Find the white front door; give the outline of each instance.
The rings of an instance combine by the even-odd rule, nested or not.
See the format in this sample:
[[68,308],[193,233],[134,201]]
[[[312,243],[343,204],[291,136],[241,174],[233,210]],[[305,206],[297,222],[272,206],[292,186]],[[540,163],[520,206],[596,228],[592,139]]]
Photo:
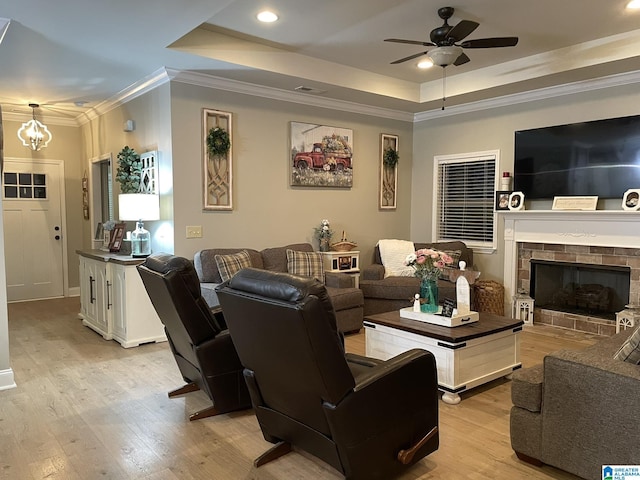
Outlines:
[[7,292],[8,301],[19,301],[63,296],[64,284],[61,197],[62,164],[58,162],[6,159],[4,169],[2,182]]

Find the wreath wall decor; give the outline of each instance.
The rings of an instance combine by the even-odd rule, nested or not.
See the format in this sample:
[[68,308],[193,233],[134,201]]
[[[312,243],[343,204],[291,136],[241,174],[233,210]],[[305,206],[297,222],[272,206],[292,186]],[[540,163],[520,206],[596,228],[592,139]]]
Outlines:
[[396,149],[390,146],[385,148],[383,156],[384,165],[390,168],[394,168],[397,164],[399,159],[399,155]]
[[383,210],[389,210],[396,209],[397,191],[397,168],[400,156],[398,151],[399,145],[399,138],[395,135],[381,134],[380,161],[380,179],[379,208]]
[[207,136],[207,147],[210,158],[211,157],[227,155],[231,145],[230,137],[227,131],[217,126],[209,129],[209,132]]
[[233,148],[232,141],[232,113],[208,109],[203,109],[203,209],[208,210],[233,210],[232,153]]

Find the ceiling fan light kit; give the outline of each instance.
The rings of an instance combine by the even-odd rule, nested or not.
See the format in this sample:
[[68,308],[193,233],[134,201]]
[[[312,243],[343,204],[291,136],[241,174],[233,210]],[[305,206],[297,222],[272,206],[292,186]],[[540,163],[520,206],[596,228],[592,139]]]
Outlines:
[[33,118],[27,122],[23,123],[17,133],[18,137],[24,146],[29,148],[34,151],[38,151],[47,146],[52,139],[52,135],[44,124],[38,121],[35,116],[35,108],[39,108],[39,104],[28,104],[32,108]]
[[434,65],[445,67],[454,63],[463,52],[462,47],[456,46],[444,46],[442,47],[438,47],[431,50],[428,55],[432,60]]
[[399,64],[426,54],[433,59],[434,64],[444,67],[451,65],[459,66],[470,61],[469,57],[462,50],[466,48],[495,48],[516,46],[519,37],[499,37],[476,39],[462,41],[480,26],[476,21],[462,20],[454,26],[448,24],[448,20],[453,16],[455,9],[451,7],[443,7],[438,10],[438,15],[445,22],[440,26],[430,31],[430,41],[398,39],[394,38],[385,39],[385,41],[390,42],[424,46],[435,48],[402,58],[390,63]]
[[443,110],[445,100],[444,89],[446,76],[444,72],[444,68],[450,65],[459,66],[469,62],[470,58],[464,53],[463,49],[508,47],[515,46],[518,42],[518,37],[499,37],[475,39],[462,41],[480,25],[476,21],[462,20],[454,26],[448,24],[448,20],[453,16],[455,9],[451,7],[443,7],[438,10],[438,15],[443,21],[443,25],[430,31],[430,41],[412,40],[392,38],[385,39],[385,41],[390,42],[431,47],[436,47],[429,50],[420,52],[391,62],[391,64],[399,64],[426,54],[432,60],[433,64],[443,67]]

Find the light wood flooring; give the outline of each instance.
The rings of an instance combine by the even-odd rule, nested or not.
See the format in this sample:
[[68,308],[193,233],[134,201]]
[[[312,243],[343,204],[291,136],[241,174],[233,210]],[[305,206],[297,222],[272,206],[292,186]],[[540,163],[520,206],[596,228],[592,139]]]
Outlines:
[[[9,304],[9,329],[11,362],[18,388],[0,391],[0,478],[13,480],[42,479],[88,480],[99,479],[145,479],[149,480],[220,479],[267,480],[284,479],[341,479],[339,473],[316,458],[297,450],[259,469],[253,467],[252,460],[271,446],[263,437],[251,410],[188,422],[188,415],[210,404],[204,392],[196,392],[170,400],[166,393],[183,384],[167,342],[125,349],[114,341],[105,341],[78,320],[79,298]],[[515,459],[509,440],[510,381],[502,379],[462,394],[463,401],[454,407],[440,402],[440,448],[406,473],[401,479],[573,479],[577,477],[547,466],[538,469]],[[565,348],[582,348],[592,343],[595,337],[546,326],[536,326],[523,331],[521,357],[525,367],[541,362],[545,353]],[[364,354],[364,333],[347,336],[347,350]]]

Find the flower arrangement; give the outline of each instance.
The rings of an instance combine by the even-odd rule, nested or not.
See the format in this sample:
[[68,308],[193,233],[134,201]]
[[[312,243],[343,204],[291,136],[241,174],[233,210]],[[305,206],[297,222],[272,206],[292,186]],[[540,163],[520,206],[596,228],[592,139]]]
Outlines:
[[437,280],[444,268],[453,263],[453,258],[445,252],[432,249],[419,249],[414,253],[407,256],[405,260],[405,265],[414,267],[414,275],[424,280]]
[[105,230],[110,231],[114,229],[116,224],[116,222],[112,220],[110,220],[105,222],[104,221],[103,228]]
[[333,231],[331,230],[329,221],[327,219],[323,219],[320,224],[320,226],[314,229],[316,237],[320,240],[325,240],[329,241],[333,235]]

